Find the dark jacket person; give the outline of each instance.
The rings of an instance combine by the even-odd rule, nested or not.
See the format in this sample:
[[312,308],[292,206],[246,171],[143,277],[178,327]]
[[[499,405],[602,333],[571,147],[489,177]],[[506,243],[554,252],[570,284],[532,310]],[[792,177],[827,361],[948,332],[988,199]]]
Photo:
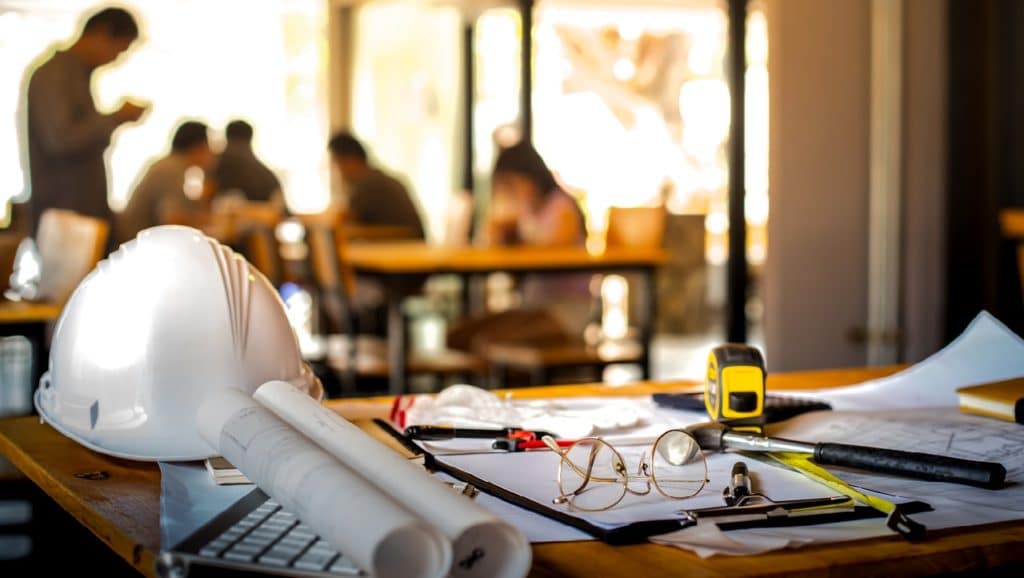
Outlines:
[[416,238],[424,239],[424,228],[418,212],[405,186],[395,178],[370,165],[367,158],[367,154],[361,143],[348,133],[338,133],[330,141],[329,146],[333,162],[338,168],[347,186],[349,194],[349,210],[353,223],[360,225],[374,225],[399,226],[408,228]]
[[281,185],[279,179],[255,154],[252,147],[253,127],[245,121],[235,120],[226,125],[226,145],[219,157],[214,173],[218,195],[235,191],[242,193],[248,201],[267,202],[281,195]]
[[113,114],[101,114],[96,109],[90,89],[91,78],[95,69],[111,62],[127,50],[138,36],[138,28],[132,15],[122,9],[108,8],[98,12],[87,20],[79,36],[67,50],[57,51],[40,66],[29,74],[21,111],[27,160],[34,231],[42,211],[48,208],[69,209],[85,215],[111,220],[111,211],[107,199],[107,182],[104,155],[115,129],[124,123],[137,121],[146,109],[136,104],[126,101]]

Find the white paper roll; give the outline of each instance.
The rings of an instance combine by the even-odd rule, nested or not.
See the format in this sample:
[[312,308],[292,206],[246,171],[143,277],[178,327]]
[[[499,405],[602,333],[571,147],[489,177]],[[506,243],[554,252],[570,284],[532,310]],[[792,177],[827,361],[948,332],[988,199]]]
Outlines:
[[452,561],[451,544],[439,532],[375,487],[366,479],[350,469],[252,398],[237,390],[220,390],[209,394],[198,410],[197,419],[202,437],[259,487],[359,566],[379,578],[440,578],[448,574]]
[[286,381],[272,381],[261,386],[254,394],[254,398],[300,431],[346,465],[370,478],[382,491],[422,518],[430,522],[452,541],[454,558],[450,576],[461,578],[521,578],[529,572],[532,556],[529,543],[521,532],[466,497],[459,494],[337,414],[311,399]]

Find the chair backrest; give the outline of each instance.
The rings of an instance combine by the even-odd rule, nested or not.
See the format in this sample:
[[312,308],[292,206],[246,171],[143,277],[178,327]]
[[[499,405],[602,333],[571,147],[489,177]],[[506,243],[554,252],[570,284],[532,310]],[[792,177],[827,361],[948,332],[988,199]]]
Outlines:
[[472,194],[466,191],[457,191],[453,195],[447,209],[444,234],[442,241],[443,246],[464,246],[469,244],[474,212],[474,203]]
[[283,266],[275,234],[275,230],[281,219],[281,211],[264,203],[246,203],[235,213],[235,224],[241,249],[251,264],[264,274],[275,287],[279,286],[283,278]]
[[666,213],[663,206],[655,207],[612,207],[609,211],[606,238],[606,247],[625,247],[648,248],[662,246],[665,231]]
[[68,299],[73,291],[104,255],[110,225],[105,220],[84,216],[68,210],[48,209],[41,215],[36,237],[36,242],[41,262],[39,298],[55,303],[62,304]]
[[347,265],[344,257],[347,245],[347,237],[344,231],[344,214],[336,211],[329,211],[324,213],[299,215],[295,218],[304,225],[306,243],[309,249],[309,262],[314,279],[319,287],[326,290],[342,290],[348,298],[354,296],[355,284],[355,274]]
[[279,251],[278,245],[273,227],[262,223],[254,223],[241,229],[240,236],[241,249],[248,261],[268,279],[273,286],[279,287],[283,279],[283,266]]
[[307,215],[300,215],[295,218],[305,226],[305,238],[308,249],[308,260],[313,278],[320,293],[322,306],[330,319],[340,330],[351,333],[354,327],[353,299],[355,294],[355,274],[344,258],[347,242],[344,230],[344,213],[330,210],[324,213]]
[[8,288],[11,275],[13,271],[18,247],[24,237],[23,234],[12,232],[0,233],[0,292],[4,291]]
[[1017,243],[1017,249],[1018,273],[1020,277],[1020,281],[1022,292],[1022,297],[1024,297],[1024,209],[1018,208],[1014,209],[1005,209],[1001,211],[999,216],[1002,236]]

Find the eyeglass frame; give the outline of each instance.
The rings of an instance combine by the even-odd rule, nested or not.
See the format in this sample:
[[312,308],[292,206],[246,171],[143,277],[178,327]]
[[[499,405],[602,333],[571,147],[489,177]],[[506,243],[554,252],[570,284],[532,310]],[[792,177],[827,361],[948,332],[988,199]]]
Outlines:
[[[581,511],[594,512],[606,511],[616,506],[629,494],[642,496],[650,494],[652,482],[655,489],[663,496],[670,499],[685,499],[695,496],[710,483],[707,460],[700,448],[699,443],[690,433],[681,428],[674,428],[665,431],[656,438],[650,447],[651,459],[648,465],[646,458],[646,450],[641,456],[636,475],[631,475],[626,471],[624,458],[615,446],[599,437],[591,436],[578,439],[570,446],[565,448],[559,447],[556,440],[549,435],[541,438],[547,447],[559,455],[560,460],[557,481],[561,494],[552,499],[553,504],[566,504],[570,507]],[[654,458],[655,450],[664,437],[673,433],[678,433],[690,438],[700,455],[704,470],[704,476],[699,487],[687,496],[673,496],[665,492],[658,482],[654,474]],[[593,461],[596,456],[592,453],[585,473],[577,465],[567,457],[569,452],[579,444],[586,442],[597,442],[606,445],[622,467],[621,478],[612,479],[592,476]],[[602,508],[585,508],[575,504],[573,497],[586,488],[591,481],[602,483],[621,483],[624,487],[622,494],[612,503]],[[579,487],[570,494],[565,493],[562,481],[562,462],[567,463],[583,480]],[[641,491],[631,488],[630,484],[635,481],[643,481],[645,489]]]

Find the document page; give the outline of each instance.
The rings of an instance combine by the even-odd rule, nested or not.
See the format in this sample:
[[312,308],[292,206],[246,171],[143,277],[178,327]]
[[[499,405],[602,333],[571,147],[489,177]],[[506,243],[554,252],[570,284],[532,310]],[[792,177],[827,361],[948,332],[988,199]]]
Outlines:
[[956,390],[961,387],[1004,380],[1024,376],[1024,341],[988,312],[981,312],[955,340],[938,352],[910,368],[890,376],[847,387],[787,392],[772,391],[781,395],[811,397],[830,402],[835,410],[868,410],[935,407],[957,407],[958,401]]
[[1007,471],[1005,488],[994,490],[950,483],[926,482],[893,476],[835,467],[829,468],[850,484],[880,492],[922,500],[933,505],[935,512],[920,514],[920,521],[934,529],[1019,519],[1024,519],[1024,427],[1018,424],[961,413],[955,408],[935,408],[926,410],[894,410],[879,412],[821,412],[805,415],[786,422],[772,432],[778,436],[810,442],[835,442],[945,455],[966,459],[1001,463]]
[[[756,490],[776,500],[823,497],[834,495],[833,491],[797,473],[749,460],[734,454],[708,454],[708,483],[697,495],[684,499],[669,499],[653,489],[646,495],[627,494],[619,504],[608,510],[595,512],[581,511],[564,504],[555,504],[551,501],[560,494],[558,482],[559,458],[553,451],[531,451],[531,452],[452,455],[436,458],[442,461],[546,507],[577,517],[601,528],[612,529],[640,521],[684,518],[680,510],[723,505],[722,492],[729,484],[733,463],[743,459],[751,470]],[[637,469],[642,455],[649,460],[649,445],[643,446],[616,446],[631,473]],[[630,485],[635,489],[643,489],[643,483],[634,482]]]

